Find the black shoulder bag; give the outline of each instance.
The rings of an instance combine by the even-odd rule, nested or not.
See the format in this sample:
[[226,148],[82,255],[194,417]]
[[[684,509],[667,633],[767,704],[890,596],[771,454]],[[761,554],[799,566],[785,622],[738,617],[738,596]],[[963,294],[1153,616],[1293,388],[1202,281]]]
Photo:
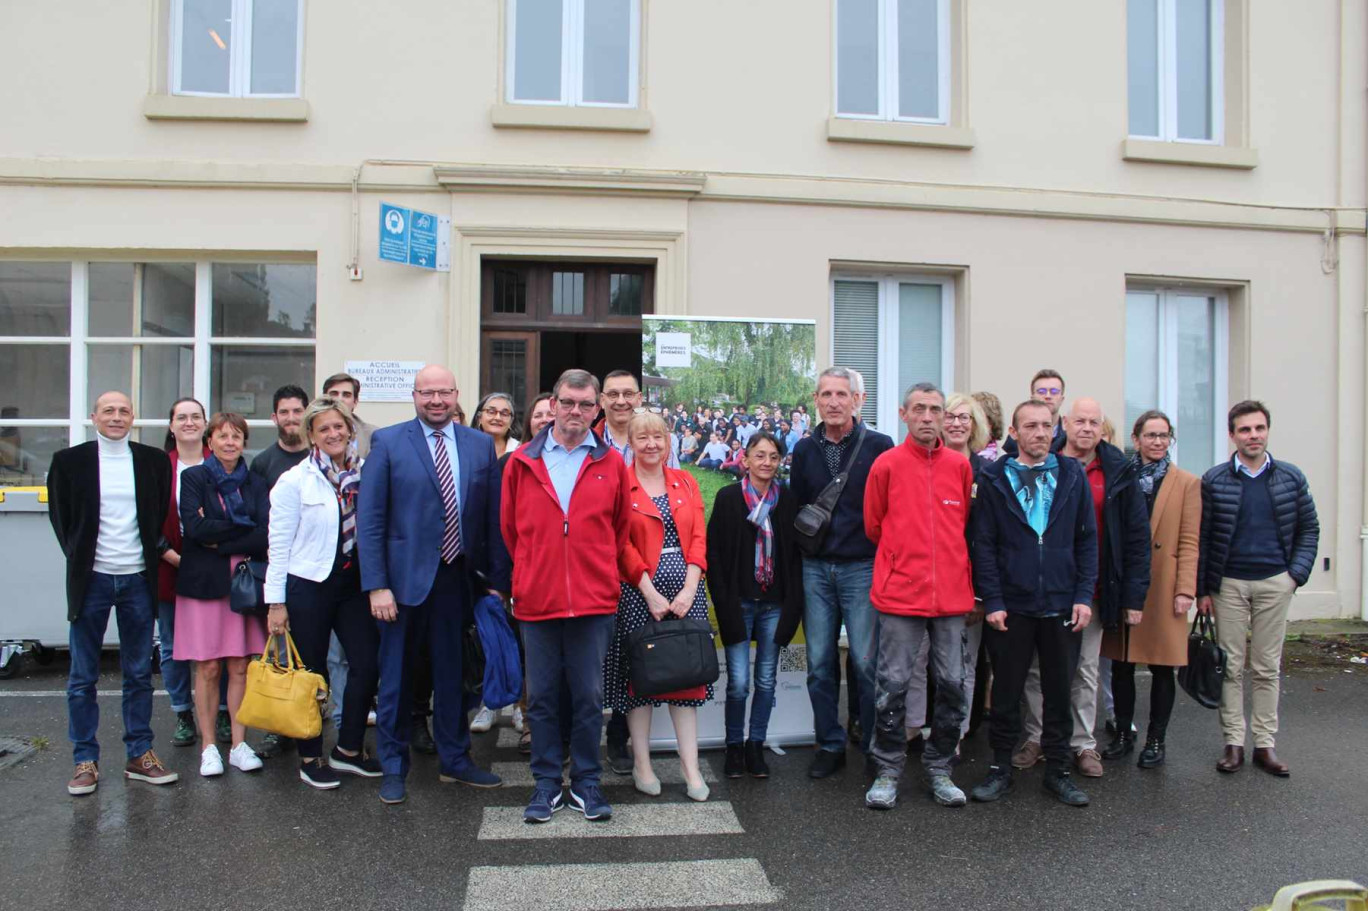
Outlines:
[[805,556],[814,557],[821,551],[828,533],[834,508],[846,485],[851,468],[856,464],[867,431],[865,425],[861,422],[847,468],[836,476],[822,491],[813,502],[800,508],[794,522],[797,545]]
[[266,572],[266,564],[254,561],[249,557],[239,562],[234,570],[231,578],[229,604],[233,612],[249,616],[264,616],[267,612],[267,606],[264,596],[264,584]]
[[1188,660],[1186,666],[1178,669],[1177,676],[1179,685],[1199,704],[1208,708],[1217,708],[1220,704],[1222,685],[1226,671],[1227,655],[1215,640],[1212,619],[1206,614],[1198,613],[1193,622],[1188,641]]

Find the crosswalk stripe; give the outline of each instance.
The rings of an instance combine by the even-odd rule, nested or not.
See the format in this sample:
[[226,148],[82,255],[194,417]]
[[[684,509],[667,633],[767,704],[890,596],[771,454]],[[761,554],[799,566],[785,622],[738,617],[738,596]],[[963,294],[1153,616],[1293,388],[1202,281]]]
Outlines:
[[[532,787],[535,783],[528,762],[494,762],[490,770],[501,777],[505,787]],[[653,760],[653,768],[662,785],[683,785],[685,782],[680,761],[677,756],[662,756]],[[602,787],[633,787],[631,776],[605,775],[600,782]],[[718,782],[717,775],[707,762],[701,762],[700,770],[706,782]]]
[[520,911],[533,907],[545,911],[596,911],[770,904],[780,901],[783,893],[771,885],[758,859],[743,859],[637,863],[570,864],[472,867],[468,879],[464,911]]
[[730,803],[720,801],[711,803],[658,803],[616,807],[611,820],[592,822],[585,820],[573,809],[568,806],[558,812],[551,822],[540,824],[524,823],[522,807],[485,807],[478,835],[479,840],[566,839],[605,837],[632,837],[745,834]]

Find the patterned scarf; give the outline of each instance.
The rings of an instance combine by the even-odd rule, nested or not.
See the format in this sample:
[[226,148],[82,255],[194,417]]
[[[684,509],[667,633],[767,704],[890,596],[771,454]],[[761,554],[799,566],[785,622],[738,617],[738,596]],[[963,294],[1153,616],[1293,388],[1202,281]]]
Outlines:
[[240,458],[232,473],[228,472],[214,454],[209,454],[202,463],[209,472],[226,514],[230,521],[236,526],[255,527],[256,523],[247,511],[240,489],[248,480],[248,470],[245,460]]
[[332,485],[338,500],[341,512],[341,550],[344,555],[350,554],[355,546],[356,516],[356,498],[359,490],[360,472],[354,452],[348,449],[344,466],[339,472],[332,459],[324,455],[316,445],[311,451],[310,457],[316,467]]
[[763,498],[747,476],[742,481],[742,491],[748,511],[747,520],[756,527],[755,578],[763,590],[767,590],[774,580],[774,564],[773,560],[774,544],[773,528],[769,517],[778,500],[778,485],[772,481]]
[[1152,462],[1146,463],[1137,451],[1132,460],[1132,465],[1137,472],[1137,485],[1145,496],[1149,510],[1152,514],[1156,491],[1171,464],[1171,458],[1167,452],[1162,459]]
[[1015,458],[1009,458],[1006,467],[1006,474],[1026,516],[1029,525],[1039,536],[1043,535],[1048,523],[1049,514],[1057,484],[1058,462],[1056,455],[1052,452],[1041,465],[1026,466]]

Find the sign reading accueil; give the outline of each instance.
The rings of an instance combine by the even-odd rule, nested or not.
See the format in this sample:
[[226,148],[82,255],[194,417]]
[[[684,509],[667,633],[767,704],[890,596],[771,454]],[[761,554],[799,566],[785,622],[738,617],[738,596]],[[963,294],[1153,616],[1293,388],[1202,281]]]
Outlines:
[[345,371],[358,379],[361,385],[361,401],[366,402],[409,402],[416,374],[426,365],[423,361],[358,360],[345,362]]
[[392,205],[381,202],[380,214],[379,256],[380,260],[400,263],[443,272],[450,272],[450,218]]

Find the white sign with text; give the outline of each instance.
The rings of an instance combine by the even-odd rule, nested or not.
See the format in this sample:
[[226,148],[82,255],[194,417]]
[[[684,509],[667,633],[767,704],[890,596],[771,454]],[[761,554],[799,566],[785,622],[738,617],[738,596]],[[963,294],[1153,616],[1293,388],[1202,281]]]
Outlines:
[[346,361],[345,370],[359,381],[361,386],[360,401],[365,402],[380,402],[399,403],[410,402],[415,376],[426,364],[422,361],[393,361],[372,360],[368,361]]

